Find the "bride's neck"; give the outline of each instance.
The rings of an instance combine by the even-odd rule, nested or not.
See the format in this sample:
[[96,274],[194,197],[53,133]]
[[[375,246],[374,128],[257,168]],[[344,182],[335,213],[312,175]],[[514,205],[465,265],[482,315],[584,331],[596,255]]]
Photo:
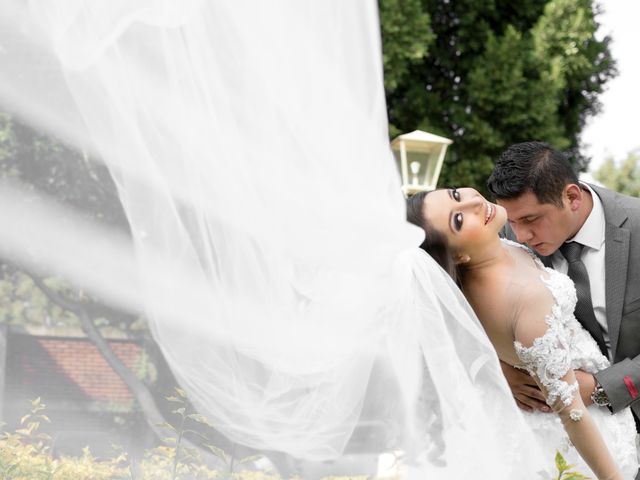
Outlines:
[[510,265],[512,259],[502,242],[497,238],[496,242],[491,242],[482,248],[477,250],[472,257],[469,262],[464,265],[465,276],[480,276],[491,271],[496,268]]

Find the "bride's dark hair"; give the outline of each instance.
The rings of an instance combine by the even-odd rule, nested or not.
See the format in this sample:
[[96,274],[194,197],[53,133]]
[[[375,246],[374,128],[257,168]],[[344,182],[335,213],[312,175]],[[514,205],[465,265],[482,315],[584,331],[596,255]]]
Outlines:
[[406,215],[407,221],[422,228],[425,232],[425,238],[420,247],[430,255],[453,279],[460,286],[461,273],[459,266],[455,263],[452,249],[449,245],[446,236],[434,227],[426,218],[425,211],[424,199],[431,192],[426,191],[419,192],[409,197],[406,202]]

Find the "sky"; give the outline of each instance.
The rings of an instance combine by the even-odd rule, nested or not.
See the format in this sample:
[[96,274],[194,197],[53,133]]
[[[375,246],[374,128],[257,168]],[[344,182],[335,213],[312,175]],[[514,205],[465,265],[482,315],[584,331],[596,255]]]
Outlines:
[[640,147],[640,23],[640,2],[633,0],[601,0],[600,4],[604,12],[597,18],[600,23],[599,35],[609,34],[612,38],[611,50],[613,56],[617,61],[619,75],[608,83],[605,91],[600,98],[603,104],[603,109],[599,115],[590,119],[582,135],[583,142],[590,145],[584,151],[593,158],[589,170],[594,172],[608,156],[618,160],[625,158],[628,152]]

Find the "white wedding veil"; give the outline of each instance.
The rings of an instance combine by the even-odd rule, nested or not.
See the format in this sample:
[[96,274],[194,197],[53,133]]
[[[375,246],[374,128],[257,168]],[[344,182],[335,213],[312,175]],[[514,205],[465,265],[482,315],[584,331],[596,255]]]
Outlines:
[[131,227],[135,259],[128,254],[127,243],[104,229],[77,223],[67,228],[74,216],[54,205],[24,206],[19,188],[3,186],[2,198],[16,207],[2,210],[0,220],[7,230],[0,241],[3,254],[52,268],[112,302],[145,311],[155,340],[197,409],[231,440],[261,451],[277,451],[310,462],[339,461],[363,453],[405,452],[404,476],[420,478],[537,478],[536,466],[543,464],[507,387],[491,344],[456,286],[429,256],[417,249],[423,232],[405,221],[405,207],[388,141],[378,14],[375,0],[182,1],[118,0],[4,1],[1,10],[0,101],[5,109],[87,151],[109,166]]

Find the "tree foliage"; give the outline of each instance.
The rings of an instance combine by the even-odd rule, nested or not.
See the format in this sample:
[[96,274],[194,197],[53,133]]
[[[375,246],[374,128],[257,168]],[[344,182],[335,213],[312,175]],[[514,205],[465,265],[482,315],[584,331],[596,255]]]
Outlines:
[[[0,113],[0,179],[18,183],[24,192],[35,198],[47,196],[79,213],[86,220],[99,222],[126,232],[128,225],[111,176],[103,165],[93,161],[84,153],[68,146],[54,138],[33,129],[6,113]],[[78,327],[78,321],[74,315],[51,302],[33,283],[32,279],[11,262],[12,258],[4,258],[0,263],[0,321],[16,324],[51,327]],[[71,288],[59,279],[50,278],[46,281],[56,290],[75,296]],[[129,324],[132,318],[124,316]]]
[[637,197],[640,197],[640,149],[629,152],[626,158],[621,161],[615,161],[613,157],[608,157],[595,173],[594,177],[599,181],[612,190],[625,194]]
[[90,159],[85,153],[69,147],[58,140],[24,124],[9,114],[0,112],[0,179],[7,179],[21,184],[23,191],[28,191],[35,196],[49,195],[58,201],[72,208],[85,217],[126,231],[128,227],[114,184],[108,171],[105,166]]
[[[428,47],[420,59],[413,58],[399,82],[386,83],[391,136],[418,128],[454,139],[441,175],[440,184],[471,185],[483,190],[485,181],[499,153],[511,143],[529,140],[543,140],[568,151],[579,169],[585,169],[589,160],[580,154],[580,134],[587,117],[599,110],[598,97],[607,81],[616,73],[609,49],[609,38],[596,39],[597,11],[592,0],[527,0],[516,4],[502,0],[474,1],[423,0],[419,12],[428,15],[430,33]],[[396,38],[383,29],[383,51],[394,51]],[[385,25],[391,2],[381,0],[381,23]],[[395,67],[385,56],[385,71]]]
[[[426,56],[428,49],[434,38],[430,25],[430,16],[423,8],[420,0],[380,0],[379,4],[381,33],[384,47],[383,52],[384,80],[385,90],[389,96],[396,91],[408,88],[413,80],[411,74],[411,67],[420,64]],[[391,136],[401,133],[390,123]]]

